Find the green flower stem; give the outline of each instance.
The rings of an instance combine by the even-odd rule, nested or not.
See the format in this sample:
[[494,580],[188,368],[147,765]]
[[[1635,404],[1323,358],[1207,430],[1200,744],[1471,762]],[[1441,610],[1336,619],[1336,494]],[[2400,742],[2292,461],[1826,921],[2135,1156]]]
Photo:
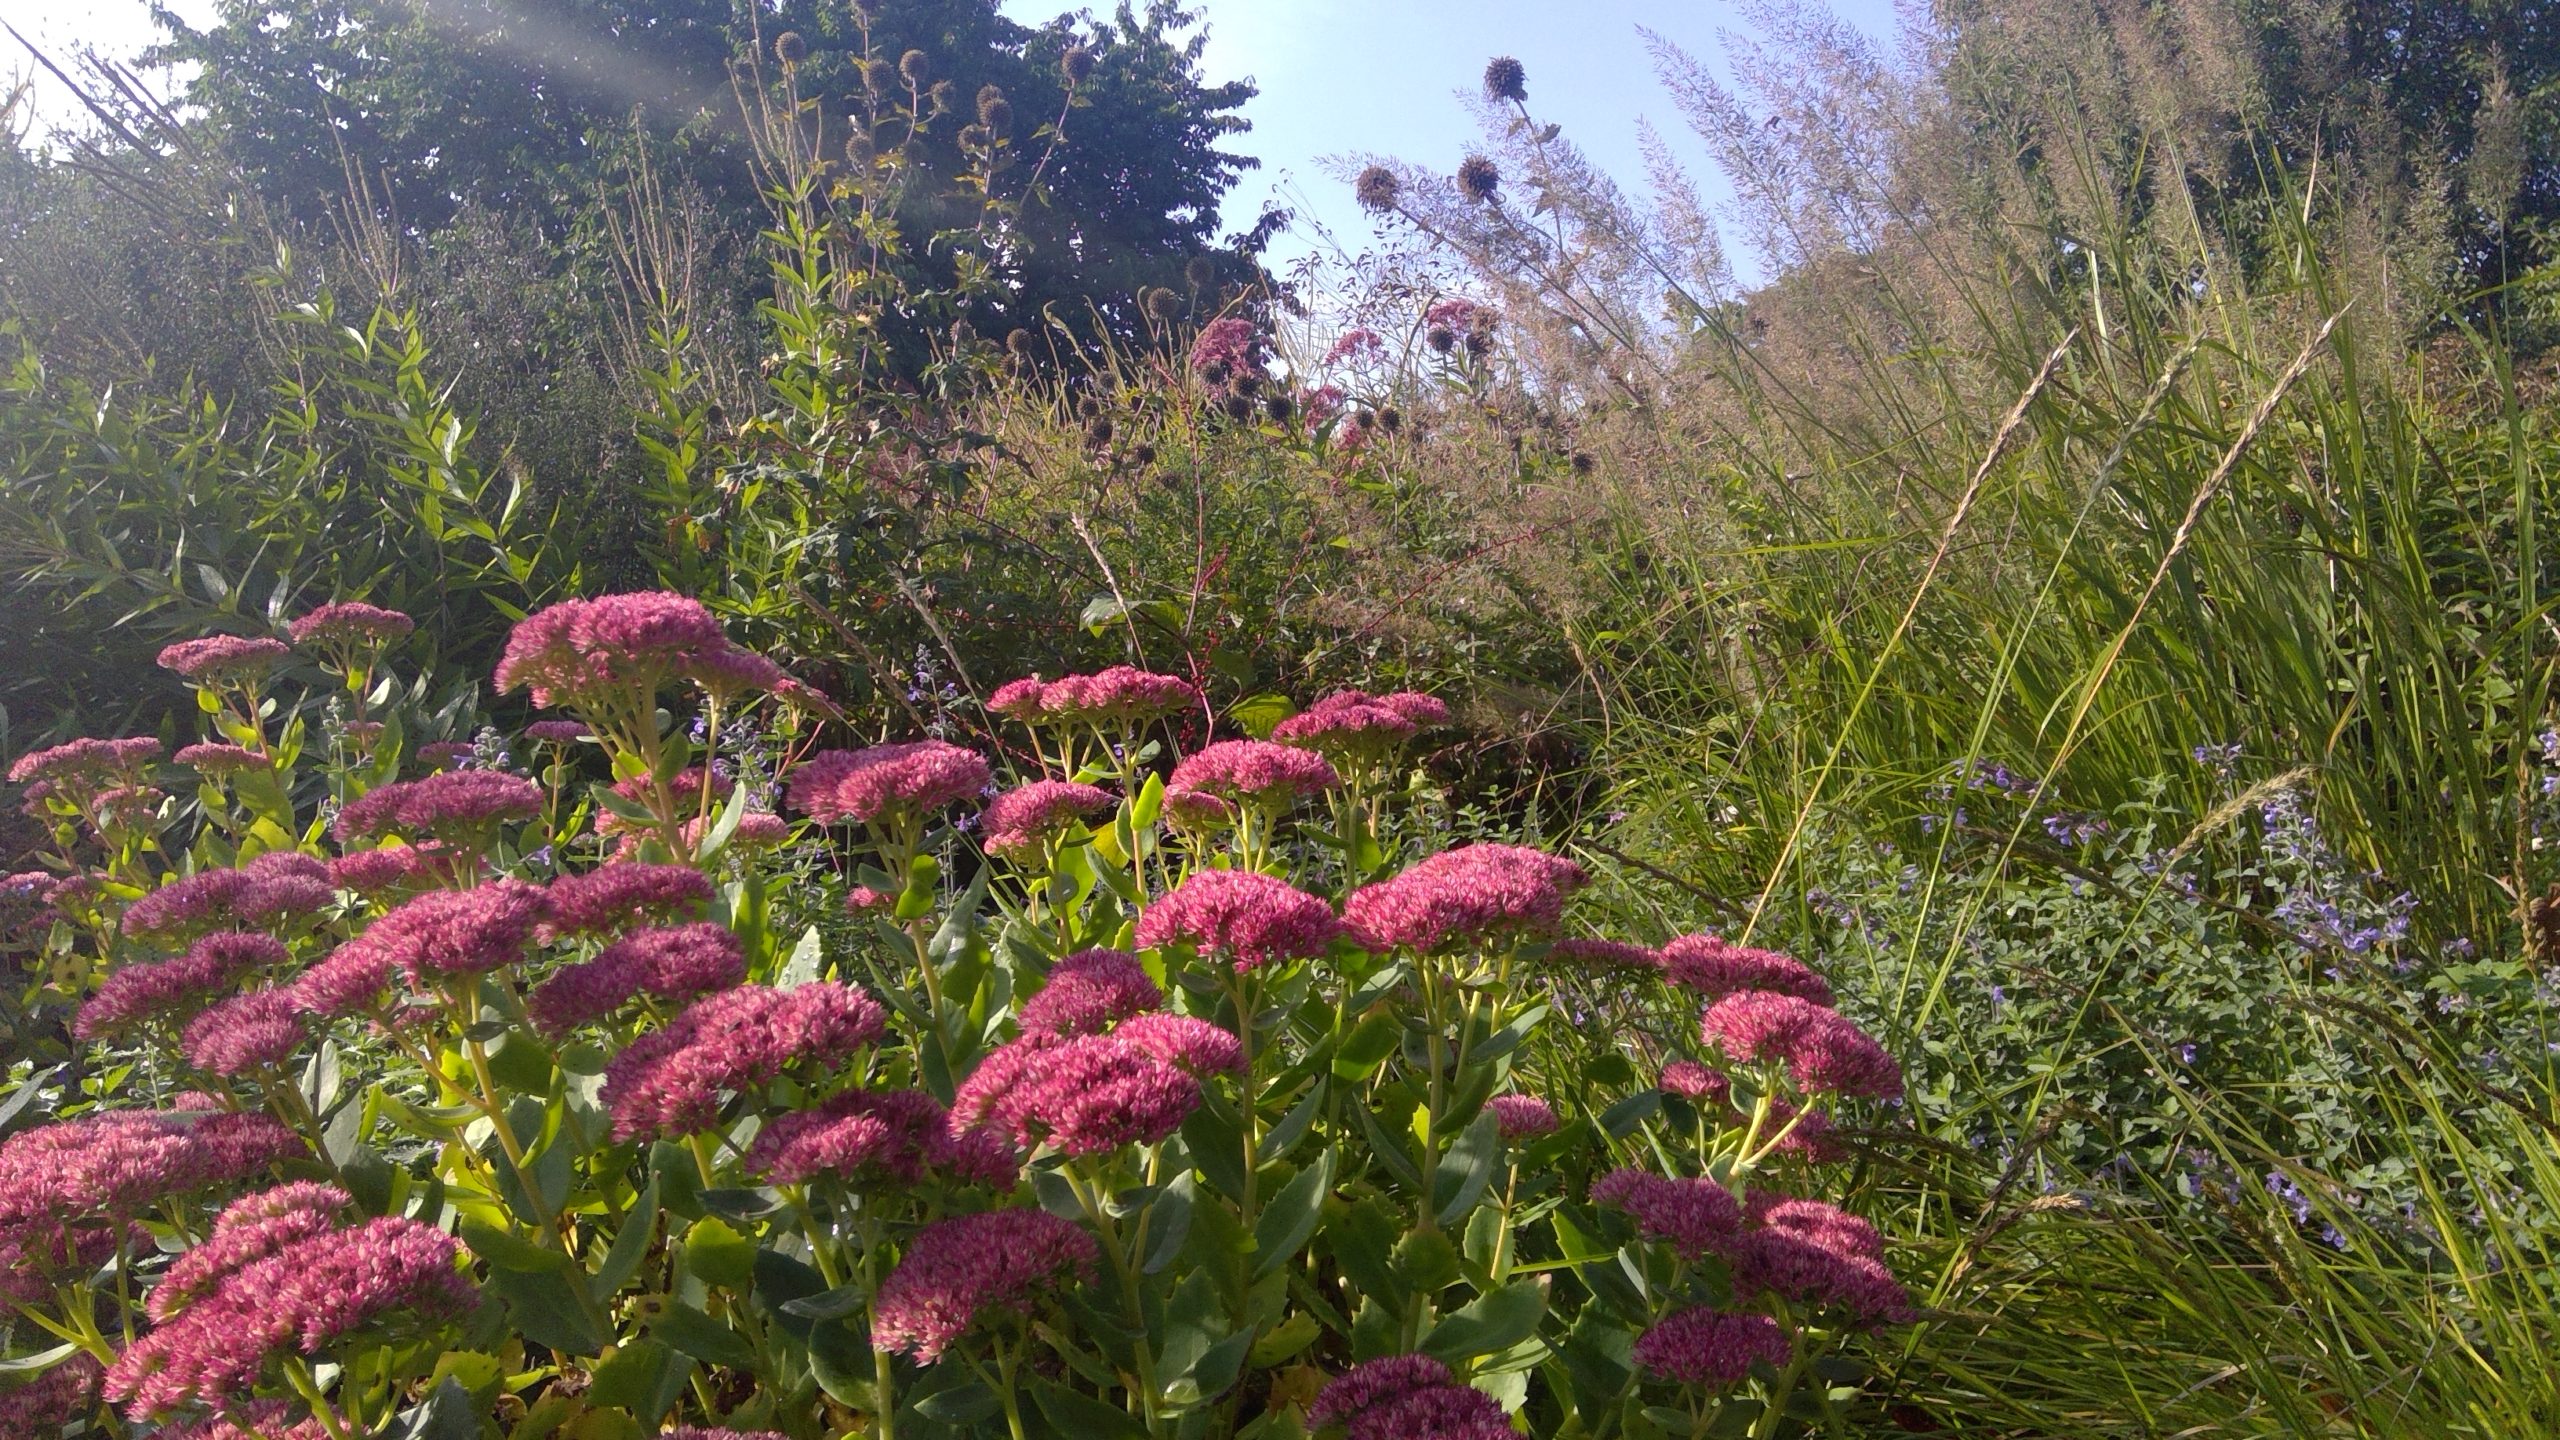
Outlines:
[[[1104,1237],[1103,1249],[1122,1288],[1124,1301],[1133,1320],[1144,1315],[1137,1268],[1122,1246],[1120,1233],[1098,1200],[1098,1182],[1090,1186],[1071,1164],[1060,1169],[1091,1224]],[[1139,1374],[1131,1378],[1127,1388],[1139,1401],[1142,1421],[1151,1434],[1157,1429],[1153,1383],[1152,1344],[1141,1324],[1135,1336]]]
[[300,1357],[288,1355],[283,1362],[283,1371],[289,1383],[310,1407],[313,1413],[333,1440],[349,1440],[350,1427],[336,1412],[318,1386],[306,1364]]
[[13,1308],[26,1319],[55,1338],[76,1345],[103,1365],[112,1365],[117,1353],[96,1328],[91,1317],[94,1307],[94,1296],[86,1284],[64,1287],[63,1322],[59,1323],[43,1311],[22,1303],[13,1303]]

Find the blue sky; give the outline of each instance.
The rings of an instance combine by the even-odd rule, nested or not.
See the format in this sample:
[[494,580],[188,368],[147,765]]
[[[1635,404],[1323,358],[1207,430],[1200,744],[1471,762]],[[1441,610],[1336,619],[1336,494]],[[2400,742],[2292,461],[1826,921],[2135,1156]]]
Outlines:
[[[1721,71],[1722,32],[1738,23],[1730,6],[1715,0],[1194,0],[1210,27],[1205,65],[1211,79],[1251,78],[1262,92],[1245,110],[1255,126],[1238,147],[1264,161],[1232,196],[1223,217],[1232,225],[1248,224],[1267,197],[1320,218],[1354,248],[1368,234],[1366,220],[1321,163],[1324,156],[1372,150],[1451,169],[1467,151],[1473,128],[1459,94],[1474,90],[1486,59],[1508,53],[1525,63],[1532,110],[1557,123],[1603,167],[1629,181],[1641,179],[1637,123],[1648,114],[1675,141],[1685,137],[1653,76],[1638,29],[1651,28]],[[50,47],[89,43],[128,53],[153,37],[142,0],[0,0],[0,16]],[[1882,39],[1892,34],[1891,0],[1833,0],[1833,11]],[[1008,13],[1026,21],[1042,21],[1070,7],[1057,0],[1002,0]],[[1712,198],[1715,180],[1694,147],[1685,152]],[[48,119],[64,118],[63,97],[40,94]],[[15,54],[0,57],[0,79],[21,68]],[[176,0],[180,13],[204,13],[204,0]],[[1301,242],[1282,246],[1286,254],[1304,253]]]

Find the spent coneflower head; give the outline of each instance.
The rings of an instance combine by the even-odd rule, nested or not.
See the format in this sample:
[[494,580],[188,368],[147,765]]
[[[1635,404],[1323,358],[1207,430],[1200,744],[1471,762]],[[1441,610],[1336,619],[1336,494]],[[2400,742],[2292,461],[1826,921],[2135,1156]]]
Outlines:
[[1395,173],[1384,165],[1372,164],[1363,169],[1354,181],[1355,197],[1361,207],[1374,213],[1385,213],[1397,207],[1401,192],[1401,181]]

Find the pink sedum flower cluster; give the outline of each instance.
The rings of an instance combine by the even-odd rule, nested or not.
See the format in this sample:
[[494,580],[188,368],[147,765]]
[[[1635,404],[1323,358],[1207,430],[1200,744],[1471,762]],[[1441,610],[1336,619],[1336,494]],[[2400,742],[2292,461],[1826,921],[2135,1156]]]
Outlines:
[[643,592],[561,602],[529,615],[513,628],[494,677],[501,694],[529,688],[536,706],[609,703],[622,699],[638,700],[705,658],[724,654],[731,645],[718,620],[699,601],[669,592]]
[[261,679],[292,654],[290,646],[273,638],[215,635],[173,644],[159,651],[157,664],[188,679],[206,684],[237,683]]
[[323,605],[292,621],[288,628],[293,644],[323,648],[359,649],[383,646],[411,634],[415,627],[414,619],[403,612],[356,601],[340,601]]
[[934,814],[955,804],[981,796],[992,784],[992,771],[985,758],[974,752],[938,740],[886,744],[855,751],[825,751],[814,756],[794,773],[787,794],[792,805],[825,825],[850,821],[869,824]]
[[1272,740],[1318,752],[1341,764],[1367,768],[1385,760],[1425,729],[1445,725],[1450,718],[1447,706],[1436,698],[1408,691],[1380,696],[1354,689],[1329,694],[1272,729]]
[[113,1251],[126,1223],[170,1199],[241,1182],[308,1152],[302,1140],[277,1121],[262,1114],[126,1110],[99,1112],[30,1129],[0,1141],[0,1288],[13,1298],[30,1299],[23,1289],[42,1290],[51,1275],[93,1267]]
[[638,931],[608,946],[592,958],[561,968],[527,996],[526,1009],[537,1027],[550,1036],[562,1036],[579,1026],[609,1017],[642,995],[678,1001],[737,985],[745,979],[746,963],[742,944],[728,928],[708,921]]
[[242,867],[208,870],[172,882],[134,901],[124,914],[123,925],[128,934],[155,937],[183,936],[217,928],[267,928],[319,911],[337,898],[325,863],[296,851],[277,851],[258,857]]
[[637,924],[660,924],[695,919],[706,913],[714,894],[710,879],[691,866],[622,862],[556,878],[545,889],[539,933],[545,940],[569,937],[609,937]]
[[1230,740],[1215,742],[1181,760],[1173,768],[1166,787],[1168,805],[1190,803],[1187,797],[1201,797],[1227,807],[1244,806],[1282,810],[1301,800],[1341,786],[1341,777],[1324,757],[1311,751],[1265,741]]
[[1000,686],[987,702],[988,711],[1030,724],[1084,725],[1106,729],[1160,720],[1201,704],[1199,688],[1180,677],[1116,665],[1092,674],[1067,676],[1052,682],[1029,676]]
[[289,987],[269,987],[229,998],[199,1013],[184,1026],[180,1047],[190,1063],[211,1074],[232,1078],[285,1063],[308,1038],[301,1009]]
[[1696,1388],[1725,1389],[1746,1380],[1755,1364],[1774,1370],[1785,1367],[1793,1353],[1787,1337],[1772,1317],[1756,1314],[1729,1314],[1701,1306],[1678,1310],[1652,1327],[1634,1343],[1631,1357],[1638,1367],[1660,1378]]
[[1141,914],[1136,930],[1136,943],[1150,949],[1185,943],[1202,954],[1225,958],[1241,974],[1269,964],[1321,955],[1344,927],[1326,902],[1273,876],[1242,870],[1201,870],[1193,874]]
[[1626,1212],[1645,1239],[1661,1243],[1685,1261],[1718,1256],[1729,1266],[1737,1299],[1768,1293],[1794,1304],[1839,1312],[1858,1325],[1871,1326],[1908,1321],[1914,1313],[1907,1293],[1884,1265],[1881,1239],[1871,1224],[1828,1203],[1756,1191],[1746,1207],[1710,1177],[1670,1178],[1623,1168],[1593,1184],[1592,1202]]
[[74,1034],[85,1040],[121,1032],[143,1021],[165,1017],[214,996],[230,992],[247,975],[289,964],[291,954],[282,942],[263,933],[224,931],[198,938],[182,955],[165,961],[129,964],[113,972],[83,1005],[75,1021]]
[[1342,1425],[1350,1440],[1516,1440],[1516,1435],[1501,1407],[1491,1396],[1458,1382],[1442,1362],[1425,1354],[1406,1354],[1365,1361],[1326,1385],[1307,1414],[1310,1422],[1319,1427]]
[[722,1095],[768,1083],[792,1069],[822,1071],[877,1039],[885,1028],[882,1007],[854,989],[834,982],[816,982],[788,990],[743,985],[696,1002],[658,1030],[641,1035],[614,1057],[605,1070],[601,1102],[612,1117],[615,1139],[682,1138],[717,1122]]
[[1486,1110],[1495,1116],[1498,1133],[1505,1142],[1515,1144],[1555,1133],[1561,1126],[1560,1117],[1546,1101],[1531,1096],[1508,1094],[1493,1097],[1486,1102]]
[[1114,797],[1099,787],[1068,781],[1036,780],[1000,794],[989,804],[983,816],[982,845],[990,853],[1018,859],[1035,855],[1047,843],[1060,837],[1078,821],[1103,813],[1114,805]]
[[1099,1033],[1116,1023],[1162,1006],[1165,996],[1135,957],[1120,951],[1096,949],[1069,954],[1052,966],[1041,989],[1017,1009],[1016,1019],[1020,1032],[1067,1036]]
[[1566,899],[1588,879],[1579,865],[1527,847],[1477,843],[1428,856],[1394,877],[1356,890],[1344,903],[1344,918],[1354,935],[1372,950],[1403,948],[1425,953],[1453,946],[1499,943],[1513,936],[1550,934],[1558,927]]
[[824,1176],[862,1185],[916,1186],[933,1174],[958,1184],[1010,1188],[1020,1176],[1019,1158],[1000,1136],[984,1128],[952,1129],[946,1109],[929,1095],[917,1090],[870,1091],[844,1090],[816,1107],[769,1119],[749,1147],[743,1168],[773,1184],[800,1184]]
[[1815,1005],[1827,1007],[1835,1003],[1832,989],[1824,978],[1794,958],[1778,952],[1735,945],[1713,935],[1682,936],[1668,943],[1660,953],[1665,977],[1712,1000],[1743,991],[1765,991],[1794,996]]
[[1903,1091],[1900,1065],[1869,1035],[1833,1010],[1793,995],[1753,990],[1731,993],[1708,1008],[1701,1021],[1702,1040],[1736,1064],[1783,1063],[1792,1081],[1805,1092],[1892,1099]]
[[873,1341],[880,1347],[929,1365],[990,1311],[1026,1312],[1065,1286],[1092,1278],[1097,1268],[1098,1248],[1092,1237],[1071,1222],[1037,1209],[1006,1209],[956,1217],[926,1226],[909,1240],[902,1258],[876,1293]]
[[528,779],[493,771],[456,770],[435,774],[416,780],[386,784],[343,806],[333,828],[342,841],[392,834],[452,839],[478,836],[499,824],[529,820],[542,813],[542,790]]

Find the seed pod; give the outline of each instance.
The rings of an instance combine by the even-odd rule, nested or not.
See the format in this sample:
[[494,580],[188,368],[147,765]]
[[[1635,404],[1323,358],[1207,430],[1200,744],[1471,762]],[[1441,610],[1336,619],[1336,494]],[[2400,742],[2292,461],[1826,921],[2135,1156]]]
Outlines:
[[1178,315],[1181,301],[1174,291],[1165,287],[1153,287],[1144,292],[1141,303],[1146,314],[1160,322],[1168,322]]
[[1355,182],[1355,198],[1363,208],[1375,213],[1384,213],[1394,209],[1400,197],[1401,182],[1394,172],[1382,165],[1370,165],[1360,172]]
[[1004,346],[1008,352],[1018,358],[1027,359],[1033,354],[1034,338],[1027,328],[1016,327],[1007,334]]
[[1185,277],[1193,290],[1204,290],[1214,283],[1216,276],[1215,265],[1205,256],[1195,256],[1185,266]]

